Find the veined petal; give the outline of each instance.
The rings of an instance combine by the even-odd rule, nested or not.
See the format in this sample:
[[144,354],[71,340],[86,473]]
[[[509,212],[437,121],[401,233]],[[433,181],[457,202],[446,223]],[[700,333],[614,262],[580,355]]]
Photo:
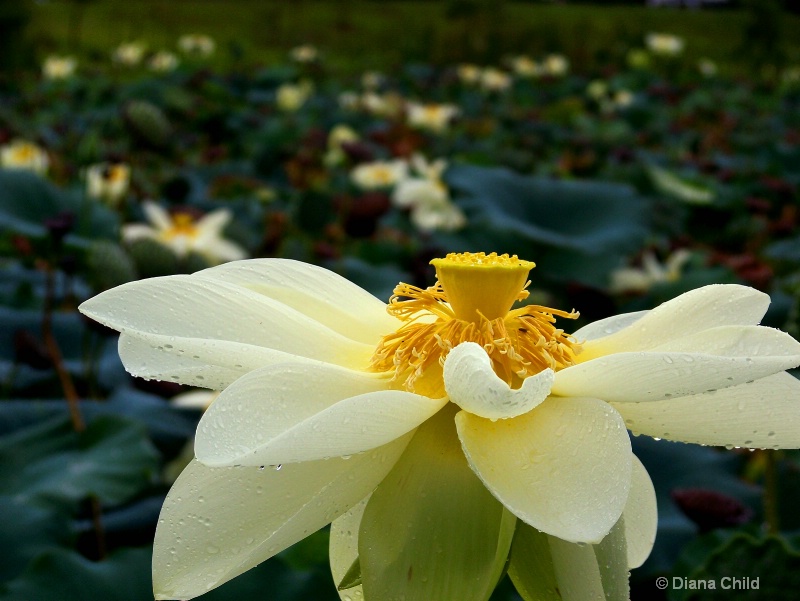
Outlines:
[[633,350],[649,350],[667,342],[713,327],[727,325],[753,325],[759,323],[766,311],[770,301],[768,295],[746,286],[713,284],[685,293],[657,307],[627,326],[607,336],[587,341],[577,359],[580,363],[605,355]]
[[209,468],[194,460],[180,476],[165,500],[156,533],[153,557],[153,580],[156,599],[189,599],[198,596],[248,570],[327,524],[364,498],[386,475],[406,447],[410,436],[348,460],[335,459],[287,465],[280,469],[247,467],[229,468]]
[[638,458],[634,454],[633,459],[631,477],[631,487],[627,503],[623,511],[624,528],[627,547],[627,563],[629,569],[638,568],[646,561],[653,547],[656,536],[658,516],[655,490],[648,473]]
[[195,452],[198,460],[209,466],[244,465],[264,465],[308,461],[354,454],[386,444],[409,432],[440,410],[447,402],[446,397],[437,400],[403,391],[387,390],[388,381],[378,376],[329,365],[281,364],[250,372],[226,388],[200,420],[195,441]]
[[450,399],[467,412],[489,419],[502,419],[511,418],[526,413],[544,401],[549,394],[554,378],[554,371],[548,369],[525,379],[520,389],[513,390],[495,374],[490,358],[481,346],[473,342],[465,342],[458,345],[449,352],[445,360],[443,372],[445,388]]
[[331,329],[351,338],[373,346],[386,333],[397,330],[401,322],[386,312],[386,304],[351,282],[335,273],[320,267],[288,259],[254,259],[218,266],[195,273],[193,277],[204,278],[241,286],[295,308]]
[[305,363],[315,366],[328,364],[263,347],[229,341],[197,338],[181,338],[170,336],[137,333],[137,337],[123,333],[119,340],[119,354],[127,370],[134,376],[214,389],[222,390],[240,377],[256,369],[279,363]]
[[[563,396],[591,396],[611,402],[632,402],[655,401],[691,395],[736,385],[752,380],[756,380],[793,367],[800,363],[800,356],[793,354],[780,354],[768,356],[721,356],[695,353],[654,351],[618,353],[566,368],[556,373],[552,394]],[[780,353],[792,350],[785,347],[776,349]]]
[[800,429],[796,426],[800,421],[800,381],[787,373],[779,373],[751,382],[695,395],[648,403],[621,403],[613,405],[622,415],[628,428],[634,433],[683,442],[720,446],[731,445],[752,448],[800,448]]
[[608,404],[594,398],[558,398],[550,397],[533,411],[512,419],[493,422],[462,411],[456,417],[458,434],[470,465],[491,492],[520,519],[539,530],[572,542],[599,542],[619,519],[626,502],[631,481],[631,446],[622,418]]
[[504,570],[514,530],[516,519],[497,502],[470,470],[459,447],[452,420],[455,406],[449,405],[417,430],[406,451],[386,478],[373,493],[364,512],[359,531],[359,553],[364,595],[366,599],[392,599],[401,593],[406,601],[487,601]]
[[[358,535],[361,521],[369,498],[366,498],[350,509],[332,522],[330,532],[329,557],[331,572],[334,582],[338,586],[351,567],[358,558]],[[360,584],[345,590],[339,591],[341,601],[351,601],[363,598],[363,588]]]
[[307,358],[348,366],[367,366],[375,347],[357,342],[338,333],[287,305],[241,287],[222,282],[189,276],[176,275],[132,282],[107,291],[83,303],[79,310],[105,325],[131,335],[152,334],[182,338],[202,338],[233,341],[277,350]]

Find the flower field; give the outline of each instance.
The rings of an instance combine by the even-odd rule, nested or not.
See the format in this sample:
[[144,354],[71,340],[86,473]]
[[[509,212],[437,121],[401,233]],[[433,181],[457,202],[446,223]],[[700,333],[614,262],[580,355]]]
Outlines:
[[[800,69],[789,62],[752,75],[696,53],[691,39],[656,31],[581,63],[572,51],[510,52],[491,62],[411,60],[343,73],[332,50],[306,43],[254,67],[221,62],[222,44],[211,35],[185,30],[170,44],[118,39],[101,57],[52,53],[34,70],[18,71],[0,91],[0,538],[0,601],[42,599],[123,601],[153,598],[179,598],[270,600],[389,598],[413,579],[374,558],[426,551],[414,536],[394,546],[389,515],[415,520],[402,469],[414,486],[438,490],[436,473],[412,469],[436,452],[440,462],[459,462],[448,483],[474,492],[475,514],[498,517],[487,559],[458,528],[473,514],[452,514],[454,525],[409,530],[473,550],[462,563],[432,560],[424,579],[443,580],[448,569],[484,580],[452,590],[409,588],[409,599],[578,600],[590,590],[612,599],[789,599],[800,589],[800,386],[789,376],[800,362],[795,340],[800,334]],[[316,424],[306,426],[307,446],[259,437],[296,416],[259,409],[273,401],[256,375],[290,357],[303,368],[276,377],[273,392],[351,390],[350,402],[372,393],[393,408],[396,423],[360,447],[356,430],[321,424],[334,453],[314,455]],[[579,423],[584,413],[618,424],[618,436],[598,453],[573,445],[598,508],[543,476],[540,484],[557,505],[519,509],[511,456],[503,436],[527,452],[532,435],[561,450],[559,423]],[[263,519],[291,523],[319,498],[326,499],[326,518],[263,536],[263,549],[259,520],[237,520],[235,486],[252,489],[266,466],[265,482],[291,481],[293,515]],[[517,255],[526,268],[505,294],[500,276],[469,296],[458,289],[461,263],[488,261],[480,252]],[[586,589],[565,587],[565,566],[578,570],[586,547],[598,577]],[[307,466],[355,483],[305,493]],[[203,560],[182,554],[177,514],[188,506],[189,536]],[[471,310],[473,302],[489,335],[451,326]],[[202,485],[225,496],[204,524]],[[449,516],[432,496],[419,502],[419,515]],[[706,366],[673,371],[673,352]],[[208,481],[224,470],[247,470],[249,479]],[[181,471],[193,498],[184,502],[172,487]],[[724,577],[751,579],[738,590],[719,590]],[[550,346],[515,339],[533,327]],[[520,558],[544,553],[551,552],[547,570]],[[255,516],[261,501],[248,496],[240,512]],[[230,263],[246,259],[288,259],[328,270],[284,262]],[[593,517],[564,525],[561,512]],[[690,590],[700,581],[715,581],[717,590]],[[346,539],[361,524],[362,547]],[[374,385],[374,374],[391,374],[391,384]],[[499,296],[509,302],[489,315]]]

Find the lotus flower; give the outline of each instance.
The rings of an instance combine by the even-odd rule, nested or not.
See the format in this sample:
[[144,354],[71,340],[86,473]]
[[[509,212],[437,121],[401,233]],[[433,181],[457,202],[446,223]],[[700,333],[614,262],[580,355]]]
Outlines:
[[439,281],[427,290],[401,283],[387,306],[345,279],[318,267],[278,258],[231,263],[196,273],[128,283],[83,303],[80,311],[121,332],[119,348],[125,367],[134,375],[223,390],[197,427],[196,458],[177,479],[164,504],[156,533],[153,563],[154,586],[157,599],[191,599],[239,575],[331,522],[331,568],[344,598],[485,601],[506,569],[525,600],[557,587],[563,599],[628,599],[627,569],[642,563],[652,547],[656,523],[655,495],[646,471],[632,454],[626,426],[637,433],[688,442],[775,448],[800,444],[800,383],[784,371],[800,363],[800,344],[783,332],[756,325],[770,303],[766,294],[738,285],[713,285],[689,292],[650,311],[617,316],[593,323],[568,336],[554,321],[576,314],[534,305],[511,307],[524,297],[530,263],[506,255],[466,253],[433,260]]

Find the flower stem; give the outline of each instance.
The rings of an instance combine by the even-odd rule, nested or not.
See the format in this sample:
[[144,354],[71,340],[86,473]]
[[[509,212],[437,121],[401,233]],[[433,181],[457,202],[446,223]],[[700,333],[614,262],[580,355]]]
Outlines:
[[765,450],[765,485],[763,501],[768,534],[775,535],[779,532],[778,491],[778,481],[776,451]]

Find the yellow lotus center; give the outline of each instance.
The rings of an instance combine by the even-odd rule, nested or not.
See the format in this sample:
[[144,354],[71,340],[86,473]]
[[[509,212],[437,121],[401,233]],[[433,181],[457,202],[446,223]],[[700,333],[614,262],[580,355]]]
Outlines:
[[192,238],[196,237],[199,233],[194,220],[193,216],[187,213],[177,213],[172,216],[172,226],[163,233],[163,238],[167,240],[173,239],[179,236],[184,236]]
[[376,182],[382,184],[390,184],[394,182],[395,178],[394,171],[387,167],[383,166],[376,166],[371,174]]
[[127,169],[125,165],[110,165],[104,174],[108,182],[112,183],[125,181],[127,177]]
[[579,317],[577,311],[567,312],[536,305],[529,305],[511,310],[514,303],[527,298],[528,272],[536,265],[515,256],[479,253],[450,253],[443,259],[431,260],[436,270],[437,283],[425,290],[402,282],[395,289],[387,308],[388,312],[403,322],[400,328],[382,338],[372,358],[370,369],[377,372],[393,372],[393,381],[401,388],[435,398],[445,395],[442,368],[445,357],[452,348],[463,342],[474,342],[482,345],[492,362],[495,373],[513,388],[518,388],[525,378],[548,368],[558,370],[573,364],[580,347],[576,340],[555,326],[556,316],[571,319]]
[[12,155],[15,160],[21,162],[28,162],[34,160],[37,155],[38,149],[31,144],[21,144],[15,148]]

